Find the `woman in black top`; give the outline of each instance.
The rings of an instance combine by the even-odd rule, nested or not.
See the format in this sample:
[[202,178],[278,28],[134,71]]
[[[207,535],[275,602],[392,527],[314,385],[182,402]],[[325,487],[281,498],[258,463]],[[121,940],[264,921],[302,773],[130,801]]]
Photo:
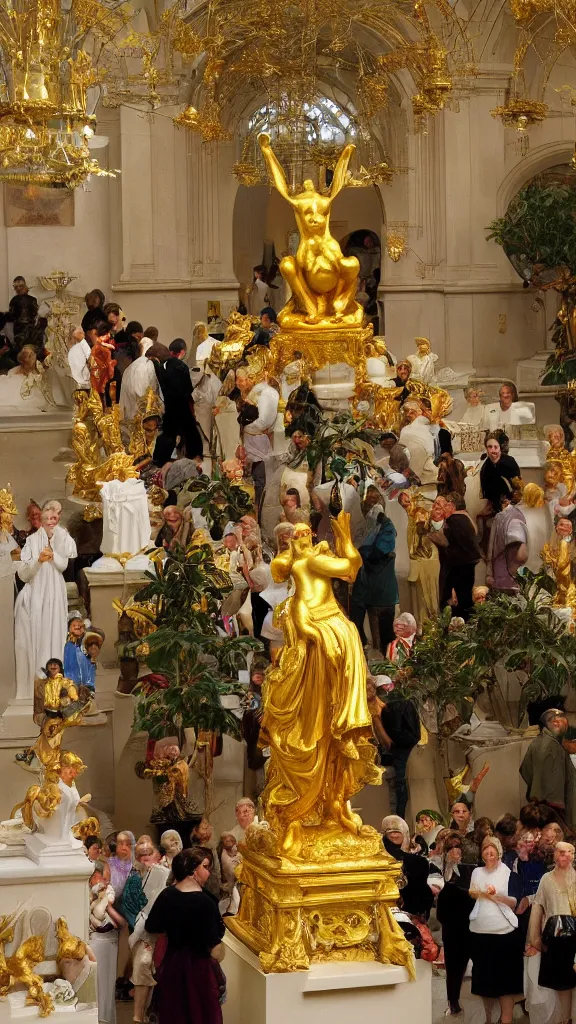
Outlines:
[[408,826],[404,819],[397,815],[388,815],[382,820],[383,843],[386,850],[393,858],[402,862],[406,884],[400,892],[403,909],[409,914],[415,915],[423,921],[427,920],[434,901],[433,893],[427,882],[429,872],[427,860],[423,857],[409,852],[410,842],[410,835]]
[[219,995],[219,986],[223,977],[215,957],[225,931],[215,898],[202,889],[210,877],[212,852],[200,846],[177,853],[172,862],[172,870],[177,883],[165,889],[157,898],[147,919],[147,932],[167,935],[167,949],[157,974],[158,981],[155,998],[161,1024],[223,1024]]
[[521,478],[520,470],[516,460],[507,454],[508,439],[506,434],[502,431],[496,431],[487,434],[484,442],[487,456],[480,471],[480,481],[482,496],[489,501],[494,514],[502,510],[502,500],[510,495],[514,489],[512,483],[515,478]]

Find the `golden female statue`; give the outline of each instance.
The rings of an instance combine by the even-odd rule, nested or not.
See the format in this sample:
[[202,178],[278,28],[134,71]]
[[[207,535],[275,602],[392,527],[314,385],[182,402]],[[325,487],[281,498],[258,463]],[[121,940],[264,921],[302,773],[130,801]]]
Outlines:
[[562,474],[562,481],[566,487],[568,496],[572,495],[576,487],[576,454],[566,449],[565,444],[564,429],[559,425],[549,425],[544,427],[544,435],[550,446],[546,456],[546,461],[551,464],[558,465]]
[[337,324],[359,326],[363,323],[364,310],[355,300],[359,263],[356,257],[344,257],[339,244],[330,234],[329,219],[332,202],[346,184],[348,164],[355,149],[354,145],[346,145],[335,165],[331,188],[327,195],[318,194],[310,178],[303,182],[304,191],[296,195],[290,194],[283,169],[270,144],[270,135],[263,133],[258,138],[262,153],[275,186],[280,194],[293,208],[300,238],[296,256],[286,256],[281,260],[280,270],[292,290],[292,297],[278,316],[278,321],[283,329],[318,327],[330,327]]
[[551,569],[556,579],[557,591],[553,601],[553,606],[563,608],[570,607],[573,611],[573,617],[576,613],[576,585],[572,579],[572,558],[574,546],[572,540],[567,537],[554,537],[552,542],[545,544],[541,552],[542,563]]
[[293,859],[314,859],[325,843],[344,834],[372,835],[373,829],[365,829],[360,818],[352,812],[349,799],[367,783],[379,784],[380,774],[374,763],[375,748],[371,743],[371,717],[367,705],[365,660],[357,629],[344,615],[333,594],[331,578],[354,581],[362,561],[350,538],[350,516],[343,511],[332,521],[336,550],[334,555],[325,541],[313,547],[310,526],[297,524],[289,549],[276,557],[270,566],[274,580],[281,583],[291,576],[296,587],[284,619],[286,639],[278,664],[268,672],[265,686],[262,737],[271,750],[266,786],[262,798],[265,816],[277,838],[283,853]]

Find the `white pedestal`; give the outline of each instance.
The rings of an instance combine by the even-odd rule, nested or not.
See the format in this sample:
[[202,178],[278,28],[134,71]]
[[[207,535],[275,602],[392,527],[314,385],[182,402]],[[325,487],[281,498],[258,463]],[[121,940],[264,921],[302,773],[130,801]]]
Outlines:
[[[94,571],[92,567],[84,571],[90,588],[92,611],[92,622],[104,631],[105,637],[100,656],[100,665],[104,668],[115,668],[118,664],[115,642],[118,638],[118,616],[112,605],[113,598],[119,598],[125,601],[137,591],[150,582],[142,571],[133,571],[126,568],[123,572],[116,560],[114,571]],[[96,692],[100,695],[100,688],[97,675]],[[97,673],[101,672],[99,667]]]
[[33,744],[38,737],[38,728],[33,719],[33,700],[11,698],[0,719],[0,747],[13,745],[15,739],[24,746]]
[[360,1021],[388,1020],[392,1024],[406,1024],[413,1021],[419,1024],[432,1024],[431,964],[417,960],[417,978],[410,983],[406,969],[372,962],[316,964],[308,971],[277,974],[264,974],[255,955],[234,936],[227,934],[224,940],[227,949],[224,967],[228,984],[228,998],[223,1008],[224,1024],[340,1024],[356,1024]]
[[[42,976],[50,975],[56,968],[54,961],[56,946],[54,927],[58,918],[65,917],[70,934],[88,941],[88,899],[87,881],[92,869],[89,861],[81,849],[70,846],[58,851],[55,845],[48,854],[33,848],[42,837],[27,834],[23,845],[16,854],[8,848],[0,852],[0,912],[10,915],[20,907],[25,911],[44,910],[43,920],[48,927],[40,933],[45,937],[46,960],[35,969]],[[25,1006],[25,992],[19,987],[0,1002],[0,1024],[22,1019],[38,1020],[38,1006]],[[73,1019],[78,1024],[97,1024],[99,1014],[96,1007],[85,1004],[83,1009],[57,1006],[49,1018],[55,1024]],[[7,947],[7,956],[15,950]]]

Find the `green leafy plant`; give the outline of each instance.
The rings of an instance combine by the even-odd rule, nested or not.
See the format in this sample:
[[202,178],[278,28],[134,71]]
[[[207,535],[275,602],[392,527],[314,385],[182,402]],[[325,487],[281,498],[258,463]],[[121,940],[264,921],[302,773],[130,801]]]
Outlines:
[[505,215],[489,224],[487,238],[502,246],[511,262],[526,284],[540,290],[554,289],[562,295],[563,302],[562,309],[552,328],[556,349],[547,362],[542,384],[564,384],[576,376],[576,341],[573,318],[576,302],[576,177],[567,174],[560,180],[551,180],[545,174],[524,187],[511,202]]
[[514,724],[519,725],[527,703],[532,700],[560,694],[565,688],[572,686],[576,669],[576,637],[570,633],[551,607],[550,598],[556,591],[556,581],[544,570],[535,574],[525,568],[516,578],[520,588],[519,593],[513,596],[501,594],[478,606],[463,636],[463,654],[472,659],[477,672],[478,683],[486,686],[489,694],[503,704],[495,668],[499,663],[506,672],[519,672],[525,675],[518,711],[518,721]]
[[175,734],[183,743],[184,729],[190,728],[226,734],[239,739],[239,721],[222,703],[221,696],[244,692],[237,679],[238,670],[245,667],[248,651],[261,649],[261,643],[250,637],[229,637],[219,624],[219,607],[223,597],[233,588],[228,575],[215,567],[210,545],[187,551],[178,547],[163,563],[157,562],[154,573],[146,573],[151,582],[136,594],[136,601],[156,602],[155,630],[145,640],[146,663],[152,673],[162,674],[168,681],[168,687],[142,687],[137,694],[134,722],[134,729],[147,732],[152,740]]
[[382,432],[366,427],[366,419],[357,420],[349,413],[343,413],[331,420],[324,416],[309,444],[300,450],[292,465],[297,466],[306,460],[312,473],[321,465],[323,481],[327,478],[328,472],[332,477],[343,478],[346,463],[352,462],[357,463],[361,473],[371,464],[370,448],[376,444]]
[[[576,672],[576,636],[570,633],[551,607],[550,600],[556,589],[555,580],[544,571],[535,574],[525,568],[517,577],[520,589],[517,595],[494,594],[485,603],[477,605],[469,623],[456,630],[449,629],[450,610],[446,609],[440,616],[424,624],[423,635],[416,643],[411,654],[396,664],[386,661],[372,663],[373,674],[386,674],[394,678],[395,692],[414,701],[421,710],[429,700],[434,701],[440,723],[449,704],[455,707],[462,723],[470,718],[475,697],[484,690],[489,698],[494,716],[506,727],[520,726],[527,702],[549,696],[555,696],[573,685]],[[523,674],[517,720],[513,723],[510,709],[501,690],[498,669]]]
[[226,524],[230,521],[238,522],[242,516],[254,513],[254,503],[251,497],[244,488],[231,482],[217,467],[211,478],[204,474],[188,481],[182,489],[181,494],[188,494],[191,498],[190,504],[202,512],[215,539],[219,539]]

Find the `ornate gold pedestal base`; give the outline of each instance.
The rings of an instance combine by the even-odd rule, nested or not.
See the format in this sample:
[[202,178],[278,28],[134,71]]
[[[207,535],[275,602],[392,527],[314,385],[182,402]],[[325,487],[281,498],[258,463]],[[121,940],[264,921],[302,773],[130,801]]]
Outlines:
[[308,969],[312,963],[331,961],[378,961],[407,967],[413,978],[415,969],[413,951],[389,909],[398,901],[397,879],[401,868],[382,850],[370,857],[327,864],[297,864],[280,857],[272,857],[241,844],[243,860],[238,871],[241,899],[238,916],[225,918],[228,929],[258,955],[264,972],[284,972]]
[[300,351],[310,372],[316,371],[327,364],[346,363],[355,369],[357,378],[365,376],[366,364],[365,346],[373,334],[372,324],[368,328],[340,325],[336,321],[332,327],[310,327],[306,329],[280,330],[272,339],[270,348],[275,373],[280,374],[285,366],[294,360],[296,351]]

